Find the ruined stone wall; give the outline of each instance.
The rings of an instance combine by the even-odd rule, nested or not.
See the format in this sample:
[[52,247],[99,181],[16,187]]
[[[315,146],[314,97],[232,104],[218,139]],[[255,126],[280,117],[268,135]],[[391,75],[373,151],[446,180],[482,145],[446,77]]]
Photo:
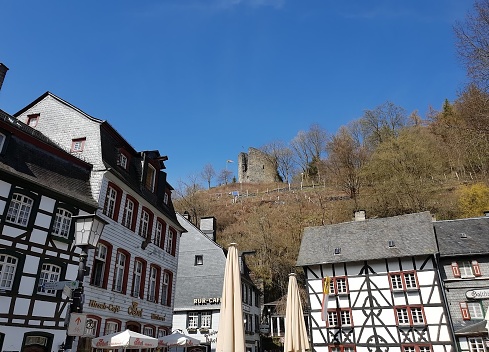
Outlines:
[[250,147],[247,154],[243,152],[238,155],[238,181],[241,183],[264,183],[279,182],[280,180],[278,176],[277,169],[265,153],[255,148]]

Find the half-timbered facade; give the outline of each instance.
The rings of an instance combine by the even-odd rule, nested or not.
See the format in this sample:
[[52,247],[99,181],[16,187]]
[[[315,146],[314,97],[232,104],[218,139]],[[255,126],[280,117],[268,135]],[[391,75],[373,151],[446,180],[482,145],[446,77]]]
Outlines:
[[434,222],[435,233],[438,240],[440,271],[444,286],[455,337],[457,351],[470,352],[487,352],[489,343],[486,315],[489,308],[489,216],[484,217],[441,221]]
[[[137,152],[108,122],[91,116],[51,93],[47,92],[15,115],[17,119],[31,125],[51,138],[67,150],[93,164],[90,180],[91,190],[94,198],[98,203],[100,216],[109,222],[95,251],[89,251],[88,264],[92,269],[85,283],[85,299],[84,310],[92,323],[86,336],[94,337],[128,329],[151,336],[162,336],[171,330],[178,250],[180,235],[184,230],[177,221],[171,199],[171,187],[166,180],[165,163],[167,157],[162,155],[156,150]],[[89,339],[83,339],[88,346]]]
[[303,267],[306,275],[311,308],[311,338],[314,350],[318,352],[386,351],[391,352],[446,352],[452,349],[450,329],[435,261],[436,245],[431,215],[427,212],[380,219],[372,219],[319,227],[305,228],[298,258],[297,265]]
[[40,352],[57,351],[66,336],[65,319],[69,304],[68,300],[61,290],[49,290],[44,288],[43,283],[50,281],[74,280],[77,275],[79,256],[79,250],[73,246],[74,226],[71,216],[96,212],[97,204],[90,193],[90,177],[91,165],[64,151],[43,135],[0,110],[0,296],[0,351],[33,351]]

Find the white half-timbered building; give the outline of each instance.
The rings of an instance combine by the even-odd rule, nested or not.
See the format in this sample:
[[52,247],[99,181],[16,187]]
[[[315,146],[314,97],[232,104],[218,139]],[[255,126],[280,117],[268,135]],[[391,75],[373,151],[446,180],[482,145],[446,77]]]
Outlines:
[[91,165],[64,151],[43,135],[0,110],[0,351],[48,352],[57,351],[66,338],[65,317],[70,304],[67,297],[62,295],[62,290],[46,290],[42,284],[49,281],[74,280],[78,274],[79,250],[73,246],[74,228],[71,216],[94,213],[98,207],[92,196],[89,184]]
[[[164,335],[171,331],[178,250],[180,235],[184,230],[177,221],[171,198],[171,187],[167,181],[164,162],[168,159],[156,150],[138,152],[106,121],[94,118],[48,91],[13,116],[46,135],[71,152],[93,164],[90,180],[92,193],[99,206],[100,214],[108,223],[96,249],[89,251],[87,263],[91,268],[91,273],[85,283],[85,301],[83,312],[88,314],[92,327],[85,332],[88,337],[95,337],[127,329],[155,337]],[[82,339],[84,348],[90,349],[90,339]]]
[[435,233],[438,241],[440,270],[441,276],[443,281],[456,343],[456,350],[463,352],[488,352],[489,341],[486,317],[489,309],[489,216],[484,217],[438,221],[434,222]]
[[387,218],[367,219],[361,216],[359,221],[326,226],[305,228],[297,263],[305,271],[311,307],[311,338],[314,352],[363,352],[371,351],[394,352],[443,352],[452,351],[452,339],[440,281],[435,262],[436,244],[430,212],[425,212]]

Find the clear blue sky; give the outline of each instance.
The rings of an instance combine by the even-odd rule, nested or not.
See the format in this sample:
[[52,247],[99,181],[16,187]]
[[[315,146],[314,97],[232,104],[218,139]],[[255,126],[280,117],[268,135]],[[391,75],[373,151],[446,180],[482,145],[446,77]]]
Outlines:
[[279,139],[288,143],[298,132],[318,123],[330,133],[386,101],[391,101],[411,112],[415,110],[424,118],[430,106],[438,110],[445,99],[454,100],[466,81],[465,72],[456,55],[453,24],[464,19],[473,4],[470,0],[164,0],[73,1],[1,0],[2,34],[0,42],[0,61],[10,68],[0,94],[0,108],[13,114],[45,92],[50,91],[95,117],[109,121],[137,150],[157,149],[169,158],[166,164],[170,183],[175,187],[192,174],[199,174],[205,164],[212,164],[217,172],[227,167],[237,175],[237,154]]

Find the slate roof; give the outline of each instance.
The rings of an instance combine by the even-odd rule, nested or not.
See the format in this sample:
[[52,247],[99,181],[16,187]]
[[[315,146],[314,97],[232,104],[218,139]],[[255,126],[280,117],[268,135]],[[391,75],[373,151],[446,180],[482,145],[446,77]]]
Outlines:
[[[2,178],[9,178],[14,181],[20,179],[30,184],[32,189],[45,194],[56,193],[58,198],[82,203],[92,211],[97,208],[98,203],[93,199],[89,181],[90,177],[91,165],[82,161],[67,153],[44,135],[10,116],[0,109],[0,127],[10,133],[5,143],[4,150],[0,155],[0,171],[3,175]],[[12,181],[18,185],[19,182]]]
[[488,331],[486,327],[487,322],[486,320],[474,321],[465,321],[461,324],[454,324],[454,329],[455,335],[460,336],[476,336],[487,335]]
[[[435,254],[437,250],[431,214],[427,212],[384,218],[380,218],[323,226],[305,228],[296,265],[300,266],[380,259],[385,258]],[[394,241],[395,246],[391,248],[387,245],[389,241]],[[341,248],[341,254],[335,255],[335,248]]]
[[483,217],[452,220],[438,221],[434,222],[434,228],[438,243],[439,251],[441,257],[448,256],[452,256],[472,254],[489,254],[489,216]]
[[[221,246],[205,235],[202,231],[181,215],[177,213],[177,218],[181,226],[188,231],[182,234],[179,247],[177,277],[175,292],[174,311],[191,310],[212,310],[219,309],[220,304],[214,305],[210,304],[206,305],[193,305],[193,299],[198,298],[216,298],[221,297],[224,278],[226,259],[225,251]],[[195,266],[195,255],[203,255],[203,265]]]

